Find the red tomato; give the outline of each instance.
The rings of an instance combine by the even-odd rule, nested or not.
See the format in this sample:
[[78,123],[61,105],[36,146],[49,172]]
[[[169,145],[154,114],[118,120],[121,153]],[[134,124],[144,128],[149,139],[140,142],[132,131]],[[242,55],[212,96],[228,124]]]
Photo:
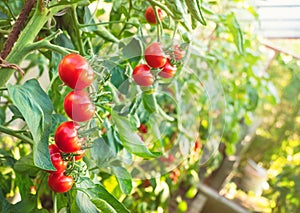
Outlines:
[[83,139],[82,139],[78,137],[78,133],[77,131],[79,128],[80,127],[78,123],[71,121],[66,121],[68,122],[63,122],[56,130],[54,137],[56,145],[57,145],[62,152],[69,153],[76,152],[80,150],[82,145]]
[[171,64],[169,59],[167,59],[167,61],[165,65],[164,65],[162,69],[162,70],[157,74],[163,78],[170,78],[174,76],[176,74],[177,68]]
[[[152,24],[157,24],[157,19],[156,21],[155,13],[153,7],[149,6],[146,10],[145,13],[145,17],[148,22]],[[162,14],[163,16],[161,9],[159,9],[157,10],[159,19],[161,20],[163,19]]]
[[49,151],[50,155],[56,153],[60,153],[61,152],[57,146],[56,144],[52,144],[48,146]]
[[89,96],[89,93],[83,90],[74,90],[67,94],[64,100],[64,108],[67,115],[73,120],[79,122],[84,122],[89,120],[94,116],[95,112],[95,107],[92,102]]
[[154,80],[154,75],[151,73],[150,68],[148,65],[144,64],[139,64],[141,65],[138,65],[134,68],[132,76],[134,80],[138,85],[143,86],[149,86],[153,84]]
[[58,72],[61,80],[68,86],[73,89],[77,89],[80,90],[87,87],[91,85],[94,79],[94,72],[93,70],[85,58],[77,54],[68,54],[61,60],[59,65],[58,68]]
[[138,127],[138,131],[141,133],[145,133],[144,134],[148,132],[148,129],[146,125],[144,124],[140,124],[139,129]]
[[54,173],[61,173],[65,171],[67,167],[68,163],[67,161],[64,161],[61,155],[61,153],[59,149],[56,144],[52,144],[48,146],[50,154],[50,158],[53,165],[56,169],[56,171],[49,171],[47,172]]
[[181,60],[183,57],[183,53],[179,45],[175,45],[174,48],[174,55],[176,60]]
[[151,44],[146,48],[145,53],[145,59],[147,63],[150,67],[156,68],[160,68],[164,66],[167,61],[167,59],[161,44],[157,42]]
[[69,191],[72,187],[74,183],[74,180],[72,176],[67,176],[63,173],[53,173],[55,174],[50,174],[48,178],[48,184],[51,189],[55,192],[59,193],[63,193]]
[[86,150],[81,150],[77,151],[75,154],[74,152],[75,156],[75,161],[79,161],[80,160],[84,157],[85,151]]

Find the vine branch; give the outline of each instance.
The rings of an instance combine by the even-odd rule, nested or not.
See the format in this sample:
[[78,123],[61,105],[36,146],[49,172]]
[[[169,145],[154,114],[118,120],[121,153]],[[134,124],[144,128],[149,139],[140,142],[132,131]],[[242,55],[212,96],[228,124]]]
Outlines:
[[24,6],[21,11],[19,16],[16,21],[13,27],[13,28],[4,44],[3,48],[0,54],[0,56],[3,60],[4,59],[7,57],[11,50],[14,44],[17,40],[19,36],[20,33],[24,27],[30,13],[36,1],[37,0],[27,0],[24,5]]

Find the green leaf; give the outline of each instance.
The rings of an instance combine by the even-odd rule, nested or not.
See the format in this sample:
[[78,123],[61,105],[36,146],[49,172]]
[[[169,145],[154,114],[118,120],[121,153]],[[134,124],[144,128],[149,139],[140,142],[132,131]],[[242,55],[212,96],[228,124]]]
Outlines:
[[132,190],[132,178],[130,174],[125,168],[121,167],[112,167],[112,171],[116,177],[120,187],[121,191],[125,194],[130,194]]
[[202,14],[202,9],[200,0],[185,0],[186,5],[188,9],[192,16],[192,18],[194,18],[199,21],[202,25],[206,25],[206,22]]
[[126,68],[123,64],[123,66],[118,63],[112,62],[114,61],[108,61],[108,60],[104,62],[103,65],[105,67],[110,71],[111,75],[111,83],[117,88],[119,88],[123,83],[123,82],[127,80],[127,78],[125,74]]
[[259,99],[259,96],[256,88],[255,88],[249,84],[249,86],[248,84],[246,90],[248,97],[248,101],[249,99],[247,106],[246,104],[246,109],[250,111],[254,110],[257,107]]
[[142,95],[142,101],[145,109],[150,113],[158,112],[158,107],[156,98],[154,93],[150,93],[150,94],[144,92]]
[[64,116],[60,114],[52,114],[51,116],[52,124],[50,128],[50,132],[53,133],[54,133],[57,127],[62,123],[68,120],[67,119],[65,116]]
[[5,110],[2,108],[0,108],[0,125],[1,125],[5,122],[6,116]]
[[126,213],[130,213],[130,211],[121,203],[111,194],[105,189],[102,185],[93,183],[89,178],[81,178],[76,185],[80,191],[84,192],[89,198],[96,206],[98,209],[106,213],[107,212]]
[[130,123],[129,119],[126,117],[119,116],[116,112],[112,111],[112,119],[114,122],[118,130],[122,143],[123,146],[131,153],[144,158],[155,158],[161,155],[161,153],[159,152],[151,152],[144,144],[144,143],[140,137],[135,130],[132,129]]
[[13,105],[10,105],[8,106],[10,110],[13,114],[13,118],[15,119],[19,118],[24,120],[23,116],[17,107]]
[[235,13],[230,13],[230,14],[226,16],[225,23],[228,28],[230,32],[233,36],[234,40],[234,42],[240,54],[244,53],[244,42],[243,33],[237,20],[234,14]]
[[136,37],[133,37],[129,43],[125,46],[122,49],[122,53],[123,57],[124,57],[128,60],[132,62],[137,62],[141,60],[143,49],[142,43],[140,39]]
[[14,165],[14,170],[19,173],[28,174],[34,176],[39,170],[34,164],[33,155],[31,154],[28,155],[23,157],[17,161]]
[[80,191],[77,191],[76,196],[76,203],[81,212],[98,213],[98,211],[95,205],[94,204],[89,198],[86,194]]
[[114,153],[109,146],[104,140],[103,138],[99,138],[93,141],[93,145],[90,150],[91,150],[91,154],[92,158],[96,161],[97,165],[103,167],[107,165],[111,160],[115,158],[115,154]]
[[9,95],[12,101],[22,114],[32,134],[34,142],[33,147],[33,154],[34,164],[39,167],[45,170],[55,170],[50,160],[50,157],[48,149],[48,138],[50,133],[51,121],[51,116],[53,109],[51,101],[47,95],[40,86],[36,79],[32,79],[27,81],[22,85],[13,85],[9,84],[8,89]]
[[103,212],[108,213],[118,213],[118,212],[114,210],[116,209],[114,209],[104,200],[96,197],[96,198],[91,199],[91,201],[97,208]]

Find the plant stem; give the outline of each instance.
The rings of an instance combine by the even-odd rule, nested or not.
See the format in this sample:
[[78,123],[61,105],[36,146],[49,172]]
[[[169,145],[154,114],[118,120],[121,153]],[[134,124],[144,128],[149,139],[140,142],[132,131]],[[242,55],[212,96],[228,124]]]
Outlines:
[[53,199],[53,212],[56,213],[57,213],[57,195],[54,191],[53,194],[54,192]]
[[22,134],[21,135],[17,129],[17,131],[15,130],[10,129],[1,125],[0,126],[0,132],[13,136],[25,142],[30,144],[34,144],[34,141],[30,138]]
[[[28,48],[32,44],[36,37],[39,32],[48,20],[55,14],[62,9],[66,8],[66,5],[58,5],[49,9],[45,8],[44,7],[42,11],[39,6],[40,1],[38,1],[35,11],[33,15],[25,27],[21,32],[18,39],[14,45],[11,51],[7,57],[6,56],[6,61],[13,64],[20,64],[24,58],[32,49]],[[9,68],[2,68],[0,71],[0,87],[4,86],[14,72],[14,70]]]

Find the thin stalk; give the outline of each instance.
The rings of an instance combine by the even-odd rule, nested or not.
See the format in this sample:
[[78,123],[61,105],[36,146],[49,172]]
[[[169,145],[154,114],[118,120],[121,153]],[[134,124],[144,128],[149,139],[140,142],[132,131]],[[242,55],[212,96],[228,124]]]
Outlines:
[[20,132],[18,130],[16,131],[8,128],[1,125],[0,126],[0,132],[13,136],[25,142],[30,144],[34,144],[34,141],[30,138],[22,134],[20,134]]
[[53,194],[53,212],[55,213],[59,212],[57,210],[57,195],[54,191]]

